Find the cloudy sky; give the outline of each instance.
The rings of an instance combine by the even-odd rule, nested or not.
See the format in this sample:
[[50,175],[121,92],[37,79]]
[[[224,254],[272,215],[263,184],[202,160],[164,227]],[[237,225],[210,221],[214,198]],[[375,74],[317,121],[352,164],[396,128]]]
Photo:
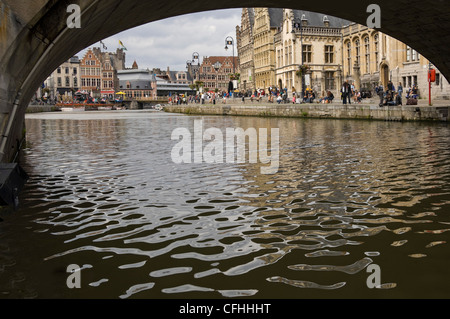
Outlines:
[[[193,52],[198,52],[201,58],[205,56],[232,56],[232,49],[225,51],[225,40],[229,35],[236,39],[236,26],[241,24],[241,8],[224,10],[204,12],[166,19],[128,30],[103,40],[109,52],[114,51],[119,47],[119,40],[121,40],[127,49],[126,54],[126,67],[131,67],[135,59],[140,68],[158,68],[165,69],[169,66],[171,70],[186,70],[186,60],[192,59]],[[100,42],[90,47],[101,47]],[[79,53],[80,59],[84,54],[85,50]]]

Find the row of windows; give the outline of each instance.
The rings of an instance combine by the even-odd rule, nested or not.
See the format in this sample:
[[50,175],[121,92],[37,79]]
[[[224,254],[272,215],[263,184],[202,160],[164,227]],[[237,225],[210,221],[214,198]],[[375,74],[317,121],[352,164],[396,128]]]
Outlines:
[[255,63],[255,67],[260,67],[269,65],[271,63],[270,52],[266,51],[265,52],[259,53],[255,53],[254,59]]
[[418,52],[412,49],[411,47],[407,46],[406,49],[406,61],[409,62],[418,61],[420,60],[420,56]]
[[[211,89],[215,89],[216,87],[216,82],[206,82],[205,84],[205,88]],[[228,83],[220,82],[217,83],[217,88],[226,88],[224,89],[228,88]]]
[[96,61],[94,60],[86,60],[85,63],[85,65],[89,65],[93,66],[97,65]]
[[[69,67],[66,67],[64,68],[65,74],[70,74],[70,69]],[[75,66],[72,70],[72,74],[75,75],[77,74],[78,70]],[[61,74],[62,73],[62,69],[60,66],[57,70],[57,74]]]
[[[213,69],[213,68],[209,67],[203,67],[202,70],[203,73],[212,73]],[[223,69],[221,72],[226,73],[230,73],[232,72],[232,68],[228,67],[224,68]],[[231,66],[233,65],[227,62],[226,64],[227,66]],[[219,69],[218,73],[220,71],[220,67]],[[214,71],[216,71],[215,68],[214,69]],[[185,79],[184,76],[183,79]]]
[[[329,90],[331,91],[336,90],[337,86],[336,87],[337,80],[336,76],[336,72],[331,71],[327,71],[324,73],[325,79],[325,85],[324,89],[325,91]],[[279,79],[279,86],[285,87],[290,89],[291,88],[295,87],[296,83],[296,77],[294,72],[288,72],[290,73],[284,75],[280,78]],[[317,91],[322,91],[322,81],[321,77],[314,76],[313,82],[313,86],[314,86],[320,89]],[[284,82],[281,80],[284,79]]]
[[[372,44],[371,44],[369,37],[366,37],[363,39],[364,43],[364,52],[362,52],[361,43],[359,39],[354,42],[354,46],[351,45],[353,44],[349,41],[345,44],[347,52],[346,51],[347,59],[347,74],[350,75],[353,73],[352,70],[353,66],[352,61],[353,52],[354,53],[355,63],[359,65],[363,73],[367,74],[371,73],[373,68],[371,68],[372,60],[372,55],[374,56],[375,71],[379,71],[379,66],[377,61],[379,60],[379,38],[378,34],[373,37],[374,40]],[[364,61],[361,60],[362,53],[364,56]],[[373,53],[371,52],[373,44],[374,49]]]
[[81,71],[81,76],[100,76],[101,72],[101,69],[99,68],[83,68],[82,66]]
[[[72,87],[70,81],[70,77],[65,77],[65,86],[63,87]],[[58,87],[62,87],[62,79],[63,78],[59,77],[57,79],[57,85]],[[78,78],[74,77],[73,80],[73,87],[77,87],[78,85]]]
[[111,72],[103,72],[103,78],[113,78],[113,73]]
[[146,97],[144,98],[152,97],[152,92],[150,91],[142,91],[138,90],[136,91],[126,91],[126,97],[131,98],[141,98]]
[[101,80],[99,79],[87,79],[83,78],[82,80],[81,78],[82,83],[82,87],[95,87],[100,88],[101,86]]
[[113,89],[114,87],[114,82],[112,81],[103,81],[103,88],[106,89]]
[[[313,46],[308,44],[304,44],[306,45],[302,45],[302,63],[312,63],[313,51]],[[325,53],[324,60],[326,64],[331,64],[335,63],[335,54],[333,45],[325,45],[324,51]],[[289,64],[293,64],[293,55],[292,46],[290,46],[284,50],[284,61],[285,65]],[[277,51],[278,66],[281,67],[283,64],[283,49]]]

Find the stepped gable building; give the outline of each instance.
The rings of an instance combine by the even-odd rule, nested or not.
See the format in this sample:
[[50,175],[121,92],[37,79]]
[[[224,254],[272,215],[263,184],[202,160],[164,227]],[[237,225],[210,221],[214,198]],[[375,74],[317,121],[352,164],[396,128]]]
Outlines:
[[81,90],[90,93],[94,97],[101,97],[102,75],[101,76],[102,65],[101,61],[98,57],[93,51],[92,49],[88,49],[84,57],[82,58],[80,66],[81,72]]
[[113,99],[115,94],[118,90],[119,82],[116,71],[125,69],[125,58],[126,56],[122,49],[117,49],[116,53],[110,52],[102,52],[100,48],[94,48],[88,50],[81,61],[81,90],[90,93],[94,97],[101,98]]
[[200,81],[204,83],[204,87],[211,91],[225,92],[229,90],[230,76],[235,70],[235,73],[239,73],[239,57],[234,57],[224,56],[213,56],[211,57],[204,57],[199,72],[199,77]]
[[255,80],[254,51],[254,41],[253,32],[255,17],[253,8],[242,8],[241,26],[236,26],[236,35],[239,60],[240,60],[240,90],[245,92],[249,91],[253,91],[256,89]]

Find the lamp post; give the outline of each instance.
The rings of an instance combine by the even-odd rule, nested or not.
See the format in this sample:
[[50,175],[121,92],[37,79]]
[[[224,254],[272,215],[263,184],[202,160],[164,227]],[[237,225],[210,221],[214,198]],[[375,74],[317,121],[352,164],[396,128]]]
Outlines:
[[[236,73],[235,68],[235,51],[234,38],[230,36],[228,36],[225,40],[226,43],[225,50],[228,51],[230,45],[232,45],[233,49],[233,62],[232,60],[233,68],[233,77]],[[235,88],[234,86],[234,83],[232,83],[233,88],[233,92]],[[229,88],[229,90],[231,86],[230,84]],[[231,78],[230,81],[231,83]]]
[[221,64],[218,60],[214,65],[214,68],[216,72],[216,88],[219,88],[218,76],[218,72],[222,65]]
[[227,46],[232,45],[233,47],[233,62],[232,60],[233,66],[233,73],[235,73],[235,52],[234,39],[230,36],[229,35],[226,39],[226,44],[225,49],[226,51],[230,48]]
[[[303,42],[303,21],[306,20],[304,16],[302,16],[302,18],[300,22],[297,20],[295,20],[293,24],[293,28],[292,32],[295,33],[295,29],[300,29],[300,46],[301,62],[301,66],[303,69],[304,61]],[[302,98],[304,97],[305,93],[305,75],[303,71],[301,76],[302,88]]]

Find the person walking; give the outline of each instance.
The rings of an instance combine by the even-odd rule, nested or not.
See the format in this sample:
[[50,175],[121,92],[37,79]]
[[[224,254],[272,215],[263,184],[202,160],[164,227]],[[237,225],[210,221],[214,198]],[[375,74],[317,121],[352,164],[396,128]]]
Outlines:
[[345,82],[342,88],[342,92],[343,104],[346,105],[348,99],[348,103],[351,104],[351,87],[347,80]]
[[384,88],[382,84],[380,84],[376,89],[376,91],[379,96],[380,100],[379,107],[382,107],[384,103]]
[[402,97],[403,91],[403,87],[401,81],[398,86],[398,87],[397,91],[400,97],[401,99]]

